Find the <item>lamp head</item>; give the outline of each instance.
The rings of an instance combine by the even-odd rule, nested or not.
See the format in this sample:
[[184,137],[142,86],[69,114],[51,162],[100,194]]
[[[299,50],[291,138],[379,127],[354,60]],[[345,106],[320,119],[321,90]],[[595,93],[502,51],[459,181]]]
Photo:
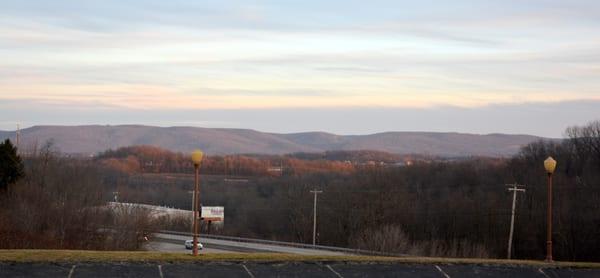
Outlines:
[[203,153],[201,150],[197,149],[191,153],[191,158],[195,166],[199,166],[201,162],[203,157]]
[[553,174],[555,170],[557,162],[552,157],[548,157],[544,162],[544,167],[548,174]]

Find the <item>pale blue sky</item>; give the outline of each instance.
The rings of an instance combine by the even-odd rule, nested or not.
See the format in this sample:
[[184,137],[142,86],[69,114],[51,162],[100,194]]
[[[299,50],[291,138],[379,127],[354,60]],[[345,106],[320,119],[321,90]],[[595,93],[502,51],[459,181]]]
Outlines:
[[[179,125],[250,128],[276,132],[319,130],[348,134],[357,134],[394,130],[526,133],[559,138],[565,126],[600,119],[600,1],[434,1],[121,1],[52,1],[0,0],[0,129],[14,129],[16,123],[26,126],[41,124],[106,124],[135,123],[166,126]],[[553,122],[544,119],[559,116]]]

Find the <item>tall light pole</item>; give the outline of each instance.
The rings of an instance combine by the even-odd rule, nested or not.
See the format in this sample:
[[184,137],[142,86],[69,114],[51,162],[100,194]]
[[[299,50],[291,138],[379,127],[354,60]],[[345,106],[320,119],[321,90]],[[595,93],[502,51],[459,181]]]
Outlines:
[[548,157],[544,162],[544,167],[547,173],[548,178],[547,207],[547,249],[546,262],[553,262],[552,251],[552,176],[555,170],[557,162],[551,157]]
[[203,153],[201,150],[194,150],[191,155],[192,160],[194,165],[195,174],[194,179],[195,187],[194,185],[193,208],[193,255],[196,256],[198,255],[198,245],[199,235],[198,231],[199,225],[198,221],[199,215],[198,216],[199,208],[199,169],[201,161],[202,161]]
[[322,193],[322,191],[317,191],[316,189],[309,192],[314,193],[314,199],[313,218],[313,246],[317,245],[316,244],[316,228],[317,210],[317,194]]

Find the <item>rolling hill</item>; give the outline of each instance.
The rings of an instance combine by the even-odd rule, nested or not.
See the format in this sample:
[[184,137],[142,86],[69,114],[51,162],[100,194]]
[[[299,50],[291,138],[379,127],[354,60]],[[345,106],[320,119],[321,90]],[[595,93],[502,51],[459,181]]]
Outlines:
[[[108,149],[134,145],[152,145],[174,151],[187,152],[199,147],[209,154],[232,154],[236,153],[279,154],[298,152],[318,152],[334,150],[375,150],[399,154],[423,154],[439,156],[508,156],[516,153],[521,146],[543,138],[528,135],[487,134],[485,135],[458,133],[426,132],[389,132],[366,135],[338,135],[322,132],[309,132],[286,134],[268,133],[245,129],[204,128],[190,127],[161,127],[134,125],[105,126],[101,125],[88,125],[84,126],[36,126],[21,130],[21,147],[25,148],[51,140],[63,153],[94,154]],[[15,131],[0,131],[0,139],[9,138],[14,141]]]

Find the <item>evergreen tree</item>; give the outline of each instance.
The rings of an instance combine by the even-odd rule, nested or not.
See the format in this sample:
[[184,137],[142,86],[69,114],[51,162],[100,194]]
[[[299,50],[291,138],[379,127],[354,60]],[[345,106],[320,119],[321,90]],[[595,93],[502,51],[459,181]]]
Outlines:
[[9,185],[15,182],[20,178],[24,176],[24,168],[23,163],[21,159],[17,153],[17,148],[11,143],[9,139],[6,139],[4,142],[0,143],[0,191],[4,191]]

